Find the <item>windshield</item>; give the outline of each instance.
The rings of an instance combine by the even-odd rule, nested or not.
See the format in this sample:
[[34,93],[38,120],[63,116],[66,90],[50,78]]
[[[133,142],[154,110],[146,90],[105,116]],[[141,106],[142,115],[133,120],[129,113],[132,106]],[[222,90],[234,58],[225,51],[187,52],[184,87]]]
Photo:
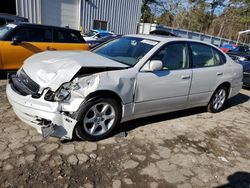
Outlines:
[[84,32],[84,36],[90,37],[95,35],[96,34],[98,33],[94,31],[90,31],[85,33]]
[[13,24],[9,24],[1,27],[0,28],[0,40],[3,39],[7,32],[11,30],[13,27],[14,26],[16,25],[10,26]]
[[157,41],[140,38],[132,37],[121,37],[105,44],[93,50],[93,52],[108,58],[119,62],[130,66],[133,66],[153,48],[158,43]]

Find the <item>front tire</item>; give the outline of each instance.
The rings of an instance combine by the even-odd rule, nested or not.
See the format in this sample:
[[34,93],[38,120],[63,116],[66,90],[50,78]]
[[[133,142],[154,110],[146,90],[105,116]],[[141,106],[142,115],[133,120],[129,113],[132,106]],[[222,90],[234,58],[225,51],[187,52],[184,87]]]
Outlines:
[[78,111],[75,115],[78,122],[76,126],[75,131],[76,136],[82,140],[95,141],[100,140],[108,136],[119,122],[120,122],[121,116],[121,110],[120,106],[116,100],[109,98],[96,98],[85,103],[80,107]]
[[208,112],[215,113],[222,111],[222,109],[223,109],[228,96],[228,88],[224,87],[219,87],[214,93],[207,107]]

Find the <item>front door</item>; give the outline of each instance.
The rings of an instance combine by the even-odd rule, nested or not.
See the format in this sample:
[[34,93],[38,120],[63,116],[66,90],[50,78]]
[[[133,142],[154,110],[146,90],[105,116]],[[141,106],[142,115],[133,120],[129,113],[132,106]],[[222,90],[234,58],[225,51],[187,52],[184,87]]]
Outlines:
[[137,79],[137,84],[135,96],[135,101],[134,114],[136,115],[169,111],[174,110],[185,108],[187,101],[191,82],[192,76],[192,71],[189,67],[188,48],[186,42],[174,42],[166,45],[159,50],[150,60],[161,60],[163,63],[163,69],[159,71],[153,72],[139,72]]
[[47,43],[52,41],[52,30],[48,29],[36,28],[32,28],[20,27],[12,37],[17,39],[22,42],[17,44],[13,44],[12,41],[2,41],[1,51],[2,55],[3,69],[17,69],[21,67],[25,59],[26,59],[35,53],[45,51],[48,45]]

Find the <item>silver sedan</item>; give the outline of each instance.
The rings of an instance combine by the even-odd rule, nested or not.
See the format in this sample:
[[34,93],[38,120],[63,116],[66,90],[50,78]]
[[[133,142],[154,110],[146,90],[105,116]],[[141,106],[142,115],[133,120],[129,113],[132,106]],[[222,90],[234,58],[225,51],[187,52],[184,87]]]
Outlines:
[[44,52],[35,55],[27,59],[20,70],[15,75],[11,75],[7,87],[7,96],[15,112],[19,118],[36,129],[45,136],[54,136],[66,139],[71,139],[74,133],[82,140],[97,140],[105,138],[118,124],[132,119],[201,106],[206,106],[209,112],[216,113],[222,110],[226,101],[238,93],[242,86],[242,66],[236,63],[227,55],[214,46],[203,42],[180,38],[145,35],[130,35],[113,40],[94,49],[90,52],[82,51],[77,52],[71,51]]

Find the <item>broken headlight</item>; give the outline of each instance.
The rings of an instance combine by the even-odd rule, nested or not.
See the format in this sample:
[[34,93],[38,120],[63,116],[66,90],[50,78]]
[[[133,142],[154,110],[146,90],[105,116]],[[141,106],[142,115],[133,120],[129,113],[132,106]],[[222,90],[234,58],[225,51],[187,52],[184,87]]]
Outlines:
[[55,101],[59,102],[66,101],[70,99],[72,94],[72,91],[75,91],[81,89],[81,92],[77,93],[81,96],[85,96],[91,92],[97,87],[100,80],[99,76],[93,75],[85,77],[78,79],[80,78],[75,78],[72,82],[68,82],[61,85],[58,90],[54,92],[50,90],[47,91],[44,98],[48,101]]
[[77,83],[67,82],[69,83],[64,83],[54,94],[54,101],[56,101],[60,102],[65,100],[69,100],[71,95],[71,91],[74,90],[76,90],[80,88],[78,84]]

